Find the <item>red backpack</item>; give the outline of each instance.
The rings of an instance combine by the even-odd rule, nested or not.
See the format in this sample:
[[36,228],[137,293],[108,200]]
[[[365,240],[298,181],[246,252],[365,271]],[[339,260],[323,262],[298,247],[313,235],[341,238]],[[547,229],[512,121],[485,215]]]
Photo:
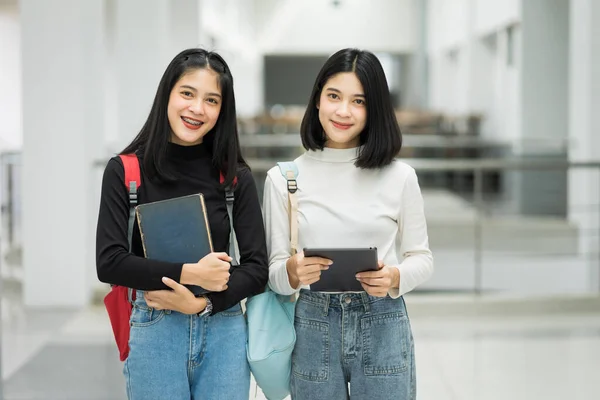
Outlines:
[[[104,298],[104,302],[111,324],[120,356],[120,361],[125,361],[129,353],[130,319],[132,311],[133,303],[136,297],[134,290],[118,285],[112,285],[111,290]],[[135,219],[135,210],[138,200],[138,190],[141,185],[141,179],[139,161],[135,154],[128,154],[124,155],[119,155],[124,167],[124,183],[129,192],[129,211],[128,234],[129,251],[131,252],[132,248],[132,240],[133,226]],[[238,265],[235,255],[235,240],[233,226],[233,208],[234,196],[233,189],[226,189],[226,198],[227,210],[230,222],[229,254],[234,258],[233,265]],[[221,173],[220,182],[224,183],[224,177]],[[235,178],[233,185],[237,184],[237,178]]]
[[[104,297],[104,303],[109,317],[119,352],[121,361],[125,361],[129,353],[129,349],[130,319],[132,311],[132,305],[135,298],[135,293],[132,289],[117,285],[113,285],[110,292]],[[131,252],[131,243],[132,239],[133,225],[135,218],[135,208],[137,204],[137,193],[141,183],[139,160],[135,154],[119,155],[124,167],[124,181],[125,185],[129,191],[129,214],[128,233],[129,251]]]

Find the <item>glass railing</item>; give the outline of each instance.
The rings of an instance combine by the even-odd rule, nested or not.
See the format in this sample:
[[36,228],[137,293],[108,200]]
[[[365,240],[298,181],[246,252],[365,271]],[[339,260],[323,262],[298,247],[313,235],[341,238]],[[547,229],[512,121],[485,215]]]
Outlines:
[[[430,241],[435,258],[436,271],[432,279],[419,289],[423,292],[503,293],[527,296],[576,293],[600,293],[600,188],[600,162],[571,162],[561,151],[545,156],[510,156],[509,152],[497,151],[498,156],[473,157],[443,158],[402,156],[403,161],[416,168],[425,201]],[[19,277],[22,238],[21,229],[21,167],[19,153],[2,154],[1,185],[2,222],[1,239],[3,276]],[[299,136],[295,134],[269,135],[242,135],[243,151],[253,171],[261,199],[266,171],[275,165],[277,161],[292,160],[303,152]],[[449,148],[489,148],[489,140],[447,142]],[[427,139],[407,137],[405,141],[406,149],[414,148],[427,149]],[[98,188],[106,160],[99,160],[95,164]]]

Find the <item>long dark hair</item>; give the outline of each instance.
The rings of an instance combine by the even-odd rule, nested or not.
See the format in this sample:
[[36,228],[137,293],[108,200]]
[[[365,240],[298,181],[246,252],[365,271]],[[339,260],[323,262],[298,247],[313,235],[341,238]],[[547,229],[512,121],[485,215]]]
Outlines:
[[147,176],[165,181],[172,181],[176,179],[166,167],[165,162],[167,154],[168,143],[171,137],[171,129],[168,118],[167,111],[170,94],[175,85],[184,74],[196,69],[209,68],[219,74],[219,85],[222,93],[222,105],[215,127],[203,137],[203,142],[212,153],[213,164],[225,177],[224,186],[231,185],[239,167],[249,167],[241,155],[237,128],[235,100],[233,86],[233,78],[227,64],[219,54],[198,48],[191,48],[183,51],[174,57],[166,69],[159,83],[152,107],[147,119],[138,135],[120,154],[136,153],[143,156],[144,169]]
[[380,62],[374,54],[368,51],[350,48],[346,48],[337,52],[328,59],[317,76],[301,126],[301,137],[304,148],[308,150],[322,150],[325,144],[326,139],[323,128],[320,122],[317,106],[323,88],[329,79],[334,75],[345,72],[354,72],[363,87],[366,99],[367,121],[364,129],[360,135],[361,150],[355,164],[359,168],[369,169],[380,168],[391,163],[401,150],[402,138],[399,126],[395,115],[385,74]]

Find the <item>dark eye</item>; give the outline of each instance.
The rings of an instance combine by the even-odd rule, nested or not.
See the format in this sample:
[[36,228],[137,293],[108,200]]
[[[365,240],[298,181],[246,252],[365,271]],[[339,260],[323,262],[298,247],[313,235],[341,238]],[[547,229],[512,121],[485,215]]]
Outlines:
[[360,105],[365,105],[365,100],[361,99],[356,99],[355,102]]
[[218,103],[217,99],[213,98],[209,98],[208,100],[207,98],[207,101],[213,104],[218,104]]
[[334,99],[339,99],[339,96],[337,94],[333,93],[329,93],[328,96],[330,98],[336,100]]
[[193,95],[193,93],[189,91],[182,91],[181,94],[186,97],[192,97]]

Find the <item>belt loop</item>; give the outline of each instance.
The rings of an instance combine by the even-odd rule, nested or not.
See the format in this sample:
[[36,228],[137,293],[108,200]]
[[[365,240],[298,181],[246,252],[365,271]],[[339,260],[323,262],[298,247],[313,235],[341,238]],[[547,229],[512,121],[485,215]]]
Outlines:
[[324,304],[323,315],[324,317],[328,316],[329,307],[330,301],[330,296],[329,294],[325,294],[325,299]]
[[[132,289],[128,289],[128,299],[132,304],[137,300],[139,299],[144,300],[143,293],[144,295],[144,292],[140,290]],[[133,295],[135,295],[135,300],[133,299]]]
[[365,313],[369,313],[370,311],[370,302],[369,295],[365,292],[361,292],[361,298],[363,305]]
[[130,288],[127,288],[127,292],[128,298],[129,303],[133,304],[134,301],[133,298],[134,289]]

